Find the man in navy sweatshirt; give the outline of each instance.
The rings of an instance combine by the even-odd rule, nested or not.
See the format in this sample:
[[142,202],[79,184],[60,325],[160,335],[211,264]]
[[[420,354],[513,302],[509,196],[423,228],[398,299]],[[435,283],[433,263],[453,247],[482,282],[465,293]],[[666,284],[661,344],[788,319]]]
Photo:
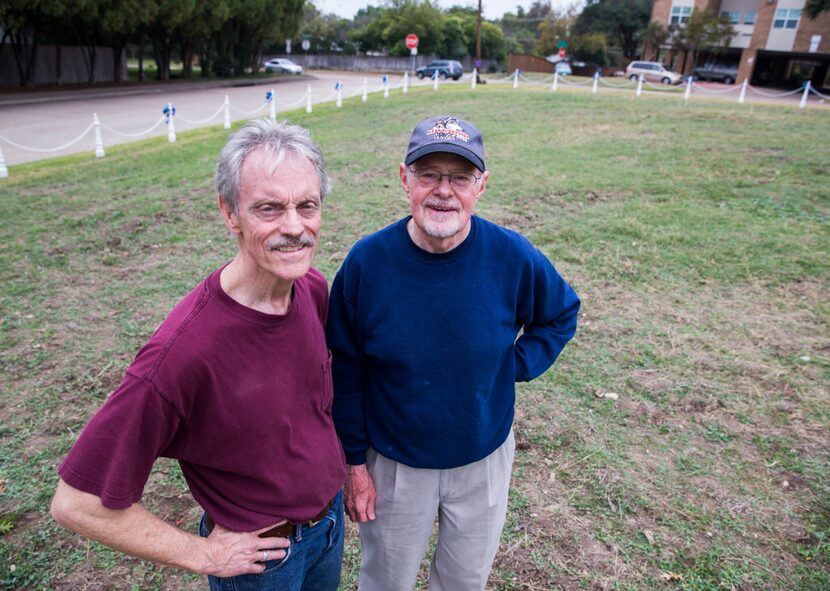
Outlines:
[[473,124],[452,116],[434,116],[420,122],[412,133],[405,159],[399,168],[400,180],[411,206],[411,215],[359,241],[346,258],[332,285],[326,340],[333,354],[334,420],[347,458],[346,511],[359,524],[362,553],[359,591],[407,591],[412,589],[437,515],[439,519],[438,543],[430,566],[430,591],[484,590],[505,519],[515,444],[512,431],[516,381],[528,381],[547,371],[575,332],[580,300],[547,259],[524,237],[472,214],[489,181],[481,133]]

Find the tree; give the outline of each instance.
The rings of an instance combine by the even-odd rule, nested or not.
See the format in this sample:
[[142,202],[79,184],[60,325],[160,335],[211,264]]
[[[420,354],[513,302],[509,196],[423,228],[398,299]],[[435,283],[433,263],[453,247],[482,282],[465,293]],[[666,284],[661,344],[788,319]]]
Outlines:
[[454,16],[449,16],[444,19],[443,36],[443,43],[439,53],[442,57],[453,59],[461,59],[467,55],[470,42],[475,43],[475,38],[470,39],[465,35],[464,24],[462,17]]
[[805,13],[812,21],[824,12],[830,12],[830,0],[806,0],[804,8]]
[[[481,55],[482,59],[489,59],[503,62],[506,61],[506,42],[504,34],[501,28],[497,25],[488,21],[482,20],[481,25]],[[467,38],[469,39],[468,54],[475,56],[475,34],[474,32],[475,22],[471,21],[467,26]]]
[[33,78],[39,40],[42,14],[29,0],[6,0],[0,6],[0,23],[5,35],[10,41],[11,48],[17,68],[20,86],[33,87]]
[[157,80],[170,80],[170,69],[172,52],[175,44],[181,33],[181,28],[193,17],[196,0],[147,0],[155,14],[155,18],[148,26],[148,34],[153,45],[154,58],[157,66]]
[[571,52],[573,57],[578,60],[602,66],[608,65],[609,61],[608,57],[606,36],[602,33],[587,33],[589,34],[575,35],[572,40],[572,48]]
[[685,73],[691,70],[697,62],[698,55],[701,49],[710,49],[716,54],[724,49],[728,48],[735,33],[734,28],[727,18],[718,16],[707,10],[701,10],[695,9],[685,24],[670,27],[672,47],[683,55],[682,63],[679,71]]
[[[481,20],[481,58],[486,59],[505,61],[505,37],[501,28],[492,22]],[[448,18],[456,18],[460,23],[466,47],[460,57],[467,55],[476,57],[476,36],[477,10],[473,8],[454,6],[447,13]]]
[[524,10],[518,7],[517,14],[508,13],[504,13],[499,23],[504,35],[507,50],[514,53],[533,53],[537,37],[538,26],[543,19],[526,17]]
[[303,10],[303,21],[299,31],[301,35],[309,37],[311,42],[311,51],[315,53],[350,52],[352,46],[348,39],[351,22],[334,14],[323,14],[310,2],[306,0]]
[[151,12],[143,0],[110,0],[101,4],[99,10],[100,14],[99,25],[102,40],[112,48],[113,56],[113,79],[117,82],[123,82],[122,73],[124,66],[122,59],[127,44],[141,26],[146,25],[151,16]]
[[639,32],[637,36],[638,41],[642,44],[643,50],[643,59],[650,59],[653,52],[653,60],[657,58],[659,54],[659,50],[662,44],[666,41],[669,36],[669,31],[660,23],[652,21],[647,27]]
[[574,28],[574,34],[604,33],[607,39],[612,41],[622,49],[623,55],[629,58],[635,58],[637,50],[637,34],[646,27],[650,19],[651,9],[651,0],[588,0],[588,3],[577,19]]
[[547,15],[538,26],[538,30],[539,36],[535,43],[535,49],[536,53],[543,56],[557,53],[560,42],[569,40],[569,32],[573,25],[576,18],[574,14],[575,9],[572,7],[562,11],[548,11]]
[[366,25],[350,33],[350,39],[359,44],[362,52],[374,51],[387,52],[391,55],[409,55],[409,50],[405,45],[406,34],[413,33],[419,37],[419,51],[426,54],[439,53],[444,47],[445,36],[444,29],[446,17],[442,11],[428,0],[421,2],[414,0],[393,0],[387,7],[379,8],[369,7],[358,12],[356,19],[370,18]]

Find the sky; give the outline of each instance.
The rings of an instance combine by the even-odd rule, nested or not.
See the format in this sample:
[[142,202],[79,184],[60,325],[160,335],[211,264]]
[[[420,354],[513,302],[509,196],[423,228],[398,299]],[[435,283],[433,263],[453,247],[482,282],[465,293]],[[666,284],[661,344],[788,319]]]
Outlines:
[[[383,6],[383,0],[313,0],[314,5],[323,13],[333,13],[344,18],[352,19],[358,10],[368,5]],[[483,18],[490,20],[500,19],[505,12],[515,13],[517,6],[522,5],[526,10],[532,5],[532,0],[482,0],[483,12]],[[454,5],[478,7],[477,0],[437,0],[437,4],[443,8],[448,8]],[[551,4],[555,9],[562,8],[573,3],[573,0],[552,0]]]

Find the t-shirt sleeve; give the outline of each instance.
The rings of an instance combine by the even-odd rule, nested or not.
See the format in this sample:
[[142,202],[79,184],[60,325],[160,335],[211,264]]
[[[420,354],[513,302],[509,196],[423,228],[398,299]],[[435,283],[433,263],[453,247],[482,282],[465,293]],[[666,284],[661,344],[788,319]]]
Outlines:
[[182,418],[149,380],[127,373],[116,391],[111,395],[85,428],[59,469],[59,474],[66,483],[79,490],[98,496],[105,507],[112,509],[124,509],[139,501],[153,465],[176,434]]

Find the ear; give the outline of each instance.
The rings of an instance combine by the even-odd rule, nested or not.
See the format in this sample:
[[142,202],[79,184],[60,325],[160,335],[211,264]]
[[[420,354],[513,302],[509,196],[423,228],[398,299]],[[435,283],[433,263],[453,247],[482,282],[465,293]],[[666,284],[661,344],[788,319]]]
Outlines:
[[241,234],[241,229],[239,223],[239,219],[237,215],[219,194],[218,201],[218,206],[223,219],[232,233],[237,234]]
[[481,176],[479,183],[479,189],[476,195],[476,202],[481,198],[485,191],[488,178],[489,178],[489,171],[484,171]]
[[399,168],[399,174],[401,183],[404,190],[408,198],[411,190],[407,173],[409,168],[404,163],[400,163]]

